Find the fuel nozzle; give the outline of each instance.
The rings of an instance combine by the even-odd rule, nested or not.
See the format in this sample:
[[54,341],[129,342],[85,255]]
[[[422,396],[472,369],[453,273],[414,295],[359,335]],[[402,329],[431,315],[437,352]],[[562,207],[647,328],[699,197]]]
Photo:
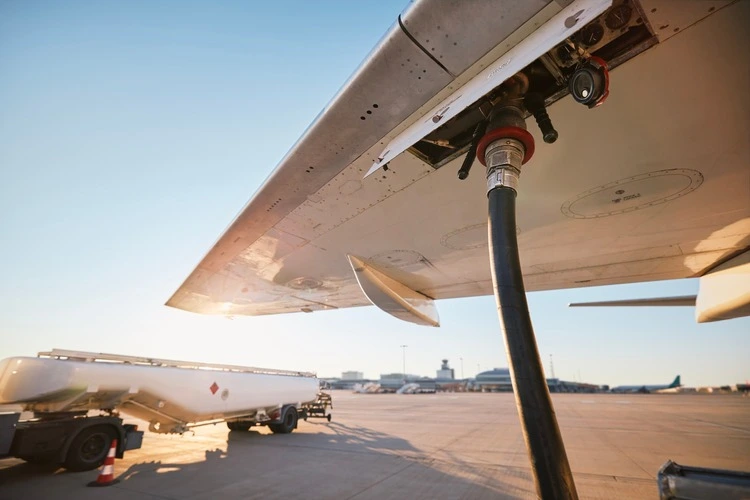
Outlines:
[[535,92],[526,94],[524,100],[524,104],[528,111],[532,113],[543,135],[544,142],[551,144],[555,142],[558,137],[558,133],[554,128],[545,106],[544,100],[540,94]]

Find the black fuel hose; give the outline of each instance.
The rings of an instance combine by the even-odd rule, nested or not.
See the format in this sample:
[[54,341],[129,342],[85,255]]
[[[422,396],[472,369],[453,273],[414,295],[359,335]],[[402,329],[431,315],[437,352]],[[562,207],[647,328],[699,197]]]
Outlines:
[[539,497],[545,499],[577,499],[577,493],[550,397],[535,338],[525,293],[519,255],[516,228],[516,191],[507,187],[496,187],[489,192],[489,238],[492,275],[499,316],[504,336],[518,412],[521,420],[524,437],[530,454]]

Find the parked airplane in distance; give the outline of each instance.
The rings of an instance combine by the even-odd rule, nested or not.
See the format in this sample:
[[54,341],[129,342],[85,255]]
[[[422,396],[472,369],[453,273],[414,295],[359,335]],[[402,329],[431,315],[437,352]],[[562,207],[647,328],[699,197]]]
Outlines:
[[656,392],[669,389],[673,389],[681,387],[681,376],[678,374],[671,384],[665,385],[642,385],[620,386],[611,389],[611,392],[618,393],[647,393]]

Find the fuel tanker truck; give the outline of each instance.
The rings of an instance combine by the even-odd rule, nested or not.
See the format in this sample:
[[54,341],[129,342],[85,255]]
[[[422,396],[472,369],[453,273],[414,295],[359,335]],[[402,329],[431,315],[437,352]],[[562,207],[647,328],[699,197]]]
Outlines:
[[292,433],[300,418],[319,417],[331,419],[331,400],[329,395],[319,392],[319,382],[314,373],[138,357],[55,349],[48,352],[40,352],[37,357],[10,357],[0,362],[0,457],[16,457],[33,463],[58,463],[72,471],[91,470],[101,465],[113,440],[117,439],[116,456],[121,459],[125,451],[141,448],[143,433],[136,425],[122,423],[120,411],[149,423],[149,431],[159,433],[182,433],[196,426],[225,422],[231,431],[246,431],[256,425],[268,426],[273,433]]

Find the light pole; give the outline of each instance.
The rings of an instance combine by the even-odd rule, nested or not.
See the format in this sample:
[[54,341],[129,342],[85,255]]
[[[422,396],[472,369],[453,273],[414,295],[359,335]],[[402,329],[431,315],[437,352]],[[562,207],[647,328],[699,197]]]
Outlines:
[[403,356],[403,373],[404,381],[405,385],[407,381],[406,368],[406,364],[405,351],[408,346],[409,345],[401,345]]
[[460,360],[461,364],[461,378],[463,381],[464,377],[463,363],[463,359],[461,356]]

